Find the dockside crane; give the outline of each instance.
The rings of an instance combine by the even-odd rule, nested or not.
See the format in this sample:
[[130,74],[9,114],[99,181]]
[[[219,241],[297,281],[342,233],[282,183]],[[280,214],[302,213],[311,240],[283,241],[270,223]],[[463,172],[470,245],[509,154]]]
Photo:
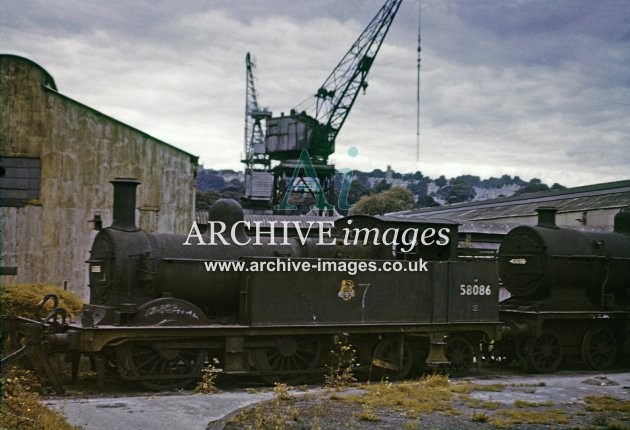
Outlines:
[[294,109],[297,112],[313,112],[320,132],[315,134],[312,151],[314,157],[320,157],[321,161],[326,161],[328,156],[334,152],[336,138],[358,96],[360,90],[365,91],[368,85],[367,76],[370,69],[403,0],[388,0],[381,8],[314,95],[303,102]]
[[245,113],[244,142],[244,157],[242,161],[245,165],[245,190],[244,205],[249,208],[268,207],[273,190],[273,174],[269,173],[270,159],[265,150],[264,134],[262,122],[273,115],[268,109],[259,107],[254,75],[255,63],[249,51],[245,57],[246,71],[246,90]]
[[333,165],[328,164],[328,157],[335,151],[335,141],[353,106],[360,91],[365,91],[368,85],[367,80],[368,73],[403,0],[387,0],[324,82],[315,93],[295,108],[290,110],[290,114],[266,119],[265,152],[269,158],[280,163],[274,169],[274,188],[273,205],[286,200],[285,192],[297,191],[295,187],[287,187],[287,178],[292,176],[299,165],[298,160],[303,150],[307,150],[317,178],[307,177],[305,174],[299,178],[303,192],[313,194],[318,186],[330,203],[334,195],[334,180],[335,170]]

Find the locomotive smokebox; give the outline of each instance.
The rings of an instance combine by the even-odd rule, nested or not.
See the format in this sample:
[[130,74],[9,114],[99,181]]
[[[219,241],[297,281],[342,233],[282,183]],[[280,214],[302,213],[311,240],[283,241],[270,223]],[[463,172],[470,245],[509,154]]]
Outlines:
[[613,308],[615,303],[624,303],[627,298],[627,280],[630,276],[630,208],[624,208],[615,218],[615,232],[587,231],[557,227],[552,219],[556,209],[541,207],[539,211],[539,223],[535,226],[520,226],[513,229],[503,239],[499,252],[500,275],[505,286],[514,297],[536,300],[548,299],[553,296],[566,305],[577,309],[577,300],[585,299],[602,308]]
[[537,227],[556,228],[554,229],[560,228],[556,224],[555,215],[558,210],[557,208],[549,206],[543,206],[536,209],[536,211],[538,214],[538,220]]
[[113,219],[112,228],[124,231],[138,231],[139,229],[135,224],[136,196],[136,189],[140,182],[134,178],[116,178],[110,182],[114,185]]

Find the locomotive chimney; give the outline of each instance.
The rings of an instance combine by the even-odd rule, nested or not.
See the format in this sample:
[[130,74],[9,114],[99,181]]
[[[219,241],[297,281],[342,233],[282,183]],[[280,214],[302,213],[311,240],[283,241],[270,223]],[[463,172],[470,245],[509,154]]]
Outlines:
[[112,228],[125,231],[135,231],[139,230],[135,223],[136,197],[136,188],[141,182],[133,178],[116,178],[111,181],[114,187],[113,219]]
[[558,227],[555,221],[555,215],[558,210],[557,208],[549,206],[543,206],[536,209],[536,211],[538,214],[538,221],[537,226],[540,227],[553,228],[557,229]]
[[614,232],[621,233],[630,235],[630,206],[626,206],[619,211],[614,218]]

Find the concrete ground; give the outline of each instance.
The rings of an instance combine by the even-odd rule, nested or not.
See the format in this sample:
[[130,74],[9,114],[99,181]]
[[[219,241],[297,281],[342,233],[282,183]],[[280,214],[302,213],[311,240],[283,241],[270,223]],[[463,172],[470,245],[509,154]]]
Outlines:
[[[260,390],[242,390],[203,395],[194,393],[141,395],[118,397],[114,396],[85,398],[67,397],[50,397],[44,400],[45,404],[66,416],[69,422],[82,427],[87,430],[166,429],[170,430],[187,429],[206,429],[209,423],[215,423],[211,428],[222,428],[222,422],[225,417],[244,407],[273,397],[272,388]],[[550,375],[496,374],[454,380],[473,380],[481,384],[501,384],[510,385],[516,388],[499,392],[486,392],[482,391],[471,393],[474,397],[484,400],[500,402],[510,406],[516,400],[525,400],[531,402],[542,402],[549,401],[558,406],[575,404],[588,395],[607,395],[630,400],[630,372],[610,372],[604,373],[580,371],[567,372]],[[320,389],[313,389],[310,393],[324,392]],[[519,383],[528,389],[518,390]]]
[[186,394],[168,395],[158,394],[147,396],[109,397],[105,398],[51,398],[44,400],[44,404],[64,415],[71,424],[80,426],[86,430],[110,430],[149,429],[154,430],[205,429],[210,422],[220,420],[232,412],[252,404],[272,398],[273,394],[270,390],[266,392],[252,393],[244,391],[209,394]]

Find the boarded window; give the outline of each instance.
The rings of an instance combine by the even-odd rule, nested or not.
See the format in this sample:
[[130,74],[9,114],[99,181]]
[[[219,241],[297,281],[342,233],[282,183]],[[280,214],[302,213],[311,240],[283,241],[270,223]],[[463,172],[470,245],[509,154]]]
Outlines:
[[0,206],[21,206],[39,200],[40,194],[41,166],[41,160],[37,158],[5,157],[0,157]]

